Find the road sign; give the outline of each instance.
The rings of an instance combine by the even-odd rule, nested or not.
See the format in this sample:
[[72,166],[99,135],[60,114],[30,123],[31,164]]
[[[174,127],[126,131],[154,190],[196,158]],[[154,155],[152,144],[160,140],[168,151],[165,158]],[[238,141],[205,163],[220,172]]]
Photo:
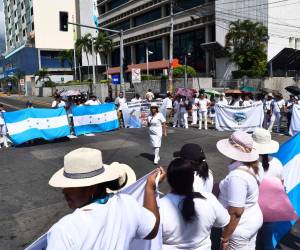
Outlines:
[[112,83],[115,84],[120,84],[120,75],[119,74],[117,75],[112,75]]
[[141,83],[141,69],[137,68],[132,68],[132,83]]

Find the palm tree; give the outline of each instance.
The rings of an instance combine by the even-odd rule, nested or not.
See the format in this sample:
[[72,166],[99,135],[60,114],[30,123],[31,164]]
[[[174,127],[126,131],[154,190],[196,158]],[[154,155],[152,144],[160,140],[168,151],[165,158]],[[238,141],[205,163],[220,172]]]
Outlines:
[[88,65],[88,78],[90,79],[89,63],[89,59],[88,55],[91,53],[92,49],[92,36],[89,32],[82,37],[76,41],[76,45],[77,51],[79,50],[85,52]]
[[74,51],[72,50],[64,50],[59,53],[59,59],[61,63],[61,65],[63,68],[66,62],[71,67],[73,68],[74,66]]
[[43,82],[45,82],[45,79],[49,79],[47,80],[51,81],[51,78],[50,78],[48,70],[43,68],[43,69],[38,71],[38,72],[35,73],[35,76],[38,77],[36,81],[36,83],[40,81]]
[[[113,43],[110,37],[104,32],[99,32],[98,35],[95,40],[95,49],[96,55],[99,54],[100,56],[103,55],[105,59],[106,69],[106,73],[108,70],[108,58],[109,54],[113,51]],[[96,57],[97,59],[97,56]],[[108,75],[107,76],[108,78]]]

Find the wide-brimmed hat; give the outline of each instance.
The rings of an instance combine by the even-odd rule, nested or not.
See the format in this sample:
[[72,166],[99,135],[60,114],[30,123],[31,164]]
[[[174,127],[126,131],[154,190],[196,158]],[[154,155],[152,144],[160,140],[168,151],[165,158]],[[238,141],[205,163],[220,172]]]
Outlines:
[[261,128],[257,128],[254,132],[252,136],[254,143],[253,141],[253,146],[260,155],[277,153],[276,152],[279,150],[279,143],[271,139],[271,134],[268,130]]
[[64,160],[64,166],[53,175],[49,181],[49,185],[56,187],[62,188],[83,187],[91,186],[99,184],[116,180],[119,180],[119,184],[122,186],[123,182],[127,180],[127,185],[132,183],[136,181],[136,177],[134,172],[128,165],[122,164],[116,162],[109,165],[103,163],[102,158],[102,154],[100,150],[88,148],[79,148],[65,155]]
[[173,153],[174,158],[175,157],[178,157],[189,160],[196,161],[201,161],[205,159],[206,158],[203,150],[202,147],[197,144],[191,143],[187,144],[186,144],[180,149],[182,150]]
[[236,161],[247,162],[253,162],[259,159],[259,155],[255,149],[253,147],[253,140],[251,135],[245,132],[241,131],[236,131],[231,135],[229,139],[224,139],[217,142],[217,148],[221,154],[222,153],[225,156]]
[[156,102],[152,102],[154,103],[151,103],[150,107],[153,108],[158,108],[158,104]]

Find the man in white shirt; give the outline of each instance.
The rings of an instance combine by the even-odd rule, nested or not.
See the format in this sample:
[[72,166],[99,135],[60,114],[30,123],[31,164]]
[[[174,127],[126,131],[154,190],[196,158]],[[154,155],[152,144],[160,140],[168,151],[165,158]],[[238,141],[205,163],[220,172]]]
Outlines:
[[66,103],[62,100],[61,96],[56,96],[54,101],[52,103],[52,108],[55,108],[66,107]]
[[204,93],[202,93],[200,94],[199,103],[199,127],[200,131],[202,128],[202,124],[204,119],[204,127],[206,131],[208,129],[207,122],[207,112],[209,107],[211,103],[210,100],[209,100],[205,97]]
[[120,92],[118,97],[115,100],[115,104],[117,107],[118,119],[119,117],[120,127],[123,128],[124,126],[124,122],[122,112],[124,105],[126,105],[126,98],[124,96],[123,92]]
[[172,113],[173,109],[172,96],[168,91],[166,98],[164,98],[162,105],[162,106],[166,107],[166,124],[169,125],[171,121]]
[[250,99],[249,95],[246,95],[244,101],[243,100],[242,106],[247,107],[252,105],[253,103],[254,102]]
[[272,101],[271,106],[272,112],[271,121],[268,129],[269,129],[270,133],[272,131],[274,124],[276,121],[277,130],[276,130],[278,134],[280,131],[281,126],[282,114],[284,111],[285,106],[285,102],[283,98],[282,94],[280,94],[274,97],[276,98]]
[[150,102],[154,99],[154,95],[151,89],[149,89],[145,96],[146,100]]
[[228,105],[228,102],[225,96],[225,93],[222,93],[220,96],[219,100],[218,100],[217,104],[222,105]]
[[195,94],[193,98],[192,111],[192,124],[190,125],[196,125],[198,120],[199,103],[199,99],[196,94]]
[[97,99],[97,97],[93,95],[91,97],[90,95],[90,100],[86,101],[85,104],[85,105],[92,106],[98,105],[102,103]]
[[271,105],[273,101],[273,97],[272,93],[269,93],[263,103],[264,113],[264,121],[263,126],[265,129],[269,129],[268,128],[270,124],[272,113]]
[[133,103],[143,102],[142,101],[142,100],[139,94],[137,93],[136,92],[135,97],[130,101]]

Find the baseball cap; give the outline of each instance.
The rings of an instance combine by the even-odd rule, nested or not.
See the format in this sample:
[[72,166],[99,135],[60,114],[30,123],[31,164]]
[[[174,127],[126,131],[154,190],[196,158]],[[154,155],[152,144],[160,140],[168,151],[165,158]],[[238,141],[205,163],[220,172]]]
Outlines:
[[197,144],[191,143],[187,144],[186,144],[180,149],[182,150],[173,153],[174,158],[175,157],[178,157],[189,160],[196,161],[201,161],[206,158],[203,150],[202,147]]

